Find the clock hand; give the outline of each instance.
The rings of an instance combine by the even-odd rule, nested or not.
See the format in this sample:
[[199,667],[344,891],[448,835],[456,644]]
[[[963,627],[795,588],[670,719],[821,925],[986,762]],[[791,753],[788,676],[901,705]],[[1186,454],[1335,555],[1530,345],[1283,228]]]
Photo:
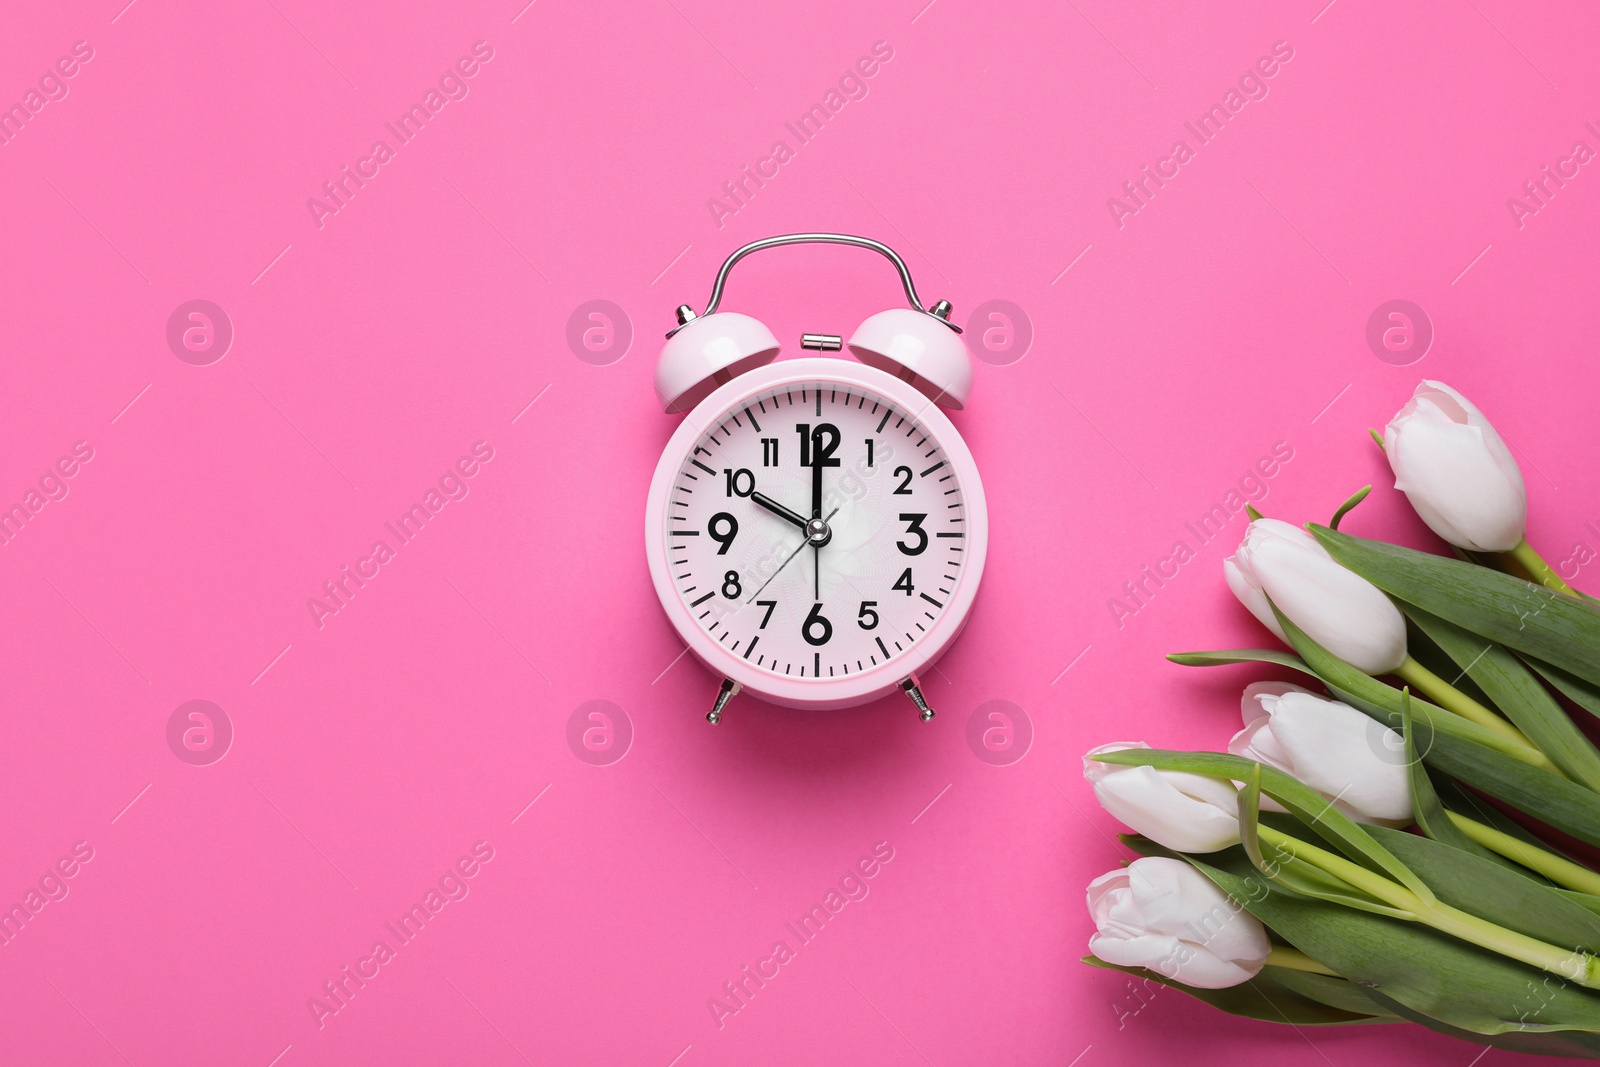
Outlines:
[[[820,437],[813,437],[812,498],[813,518],[820,518],[822,513],[822,496],[823,464],[819,449]],[[813,541],[814,598],[820,602],[820,543]],[[820,410],[820,390],[818,396]]]
[[[836,507],[828,516],[807,523],[808,536],[780,565],[746,602],[747,605],[753,602],[780,572],[809,544],[814,545],[826,540],[832,535],[825,524],[836,514],[840,508]],[[816,534],[809,533],[813,529],[818,529]],[[814,524],[820,523],[819,529]]]
[[807,526],[807,519],[803,516],[759,492],[752,492],[750,498],[753,502],[776,515],[784,519],[804,531]]

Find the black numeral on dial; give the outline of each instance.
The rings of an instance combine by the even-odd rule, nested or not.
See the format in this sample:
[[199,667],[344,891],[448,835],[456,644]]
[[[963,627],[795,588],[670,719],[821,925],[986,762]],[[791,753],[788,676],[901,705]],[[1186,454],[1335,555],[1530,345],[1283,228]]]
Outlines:
[[910,467],[901,465],[895,468],[893,473],[894,477],[902,479],[900,483],[894,490],[894,495],[911,495],[910,485],[912,478],[912,472]]
[[833,458],[842,438],[839,429],[831,423],[823,423],[813,427],[808,424],[797,424],[795,428],[800,437],[801,456],[800,465],[805,467],[818,466],[828,467],[841,465],[841,460]]
[[708,523],[708,535],[719,544],[717,555],[723,555],[727,553],[738,532],[738,520],[732,515],[725,512],[719,512],[712,516]]
[[749,497],[753,493],[755,484],[753,474],[750,470],[745,468],[735,469],[724,468],[727,496]]
[[860,605],[858,616],[858,624],[862,630],[876,629],[880,621],[878,612],[875,610],[877,601],[863,601]]
[[820,614],[823,605],[819,602],[815,604],[806,618],[802,626],[802,635],[807,642],[814,646],[824,645],[831,639],[833,628],[831,622]]
[[922,523],[927,518],[926,513],[901,513],[899,517],[901,521],[907,523],[907,536],[913,536],[917,539],[914,545],[909,545],[904,541],[897,541],[897,546],[901,553],[911,556],[919,555],[924,552],[929,542],[929,537],[922,527]]
[[912,568],[907,567],[903,572],[899,578],[891,588],[897,591],[903,591],[908,598],[914,593],[915,589],[912,577]]
[[734,570],[730,570],[725,573],[724,581],[721,590],[723,597],[730,600],[738,598],[743,593],[738,572]]

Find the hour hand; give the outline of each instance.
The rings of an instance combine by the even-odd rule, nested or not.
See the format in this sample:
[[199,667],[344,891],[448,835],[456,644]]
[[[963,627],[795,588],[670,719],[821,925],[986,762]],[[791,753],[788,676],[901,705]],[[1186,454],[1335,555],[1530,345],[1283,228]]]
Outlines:
[[807,530],[808,519],[757,491],[751,493],[750,498],[753,502],[794,525],[803,531]]

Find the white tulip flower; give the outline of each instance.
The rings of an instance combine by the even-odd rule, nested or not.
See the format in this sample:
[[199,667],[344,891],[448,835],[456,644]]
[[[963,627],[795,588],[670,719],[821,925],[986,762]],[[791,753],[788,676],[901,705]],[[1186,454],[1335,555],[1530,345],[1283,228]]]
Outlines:
[[1395,487],[1405,493],[1419,516],[1441,538],[1457,547],[1480,552],[1512,551],[1523,541],[1527,514],[1526,488],[1517,463],[1496,429],[1466,397],[1442,382],[1423,380],[1405,406],[1390,421],[1384,433],[1384,448],[1395,477]]
[[1248,609],[1281,639],[1286,636],[1272,611],[1272,603],[1311,638],[1334,655],[1371,675],[1392,672],[1408,659],[1404,619],[1397,607],[1379,588],[1337,562],[1307,531],[1281,520],[1266,518],[1251,521],[1236,554],[1223,563],[1229,587]]
[[1184,861],[1163,857],[1146,857],[1094,879],[1087,888],[1087,905],[1097,929],[1088,944],[1095,957],[1115,965],[1144,967],[1196,988],[1223,988],[1241,984],[1258,974],[1272,948],[1263,924],[1241,908],[1215,884]]
[[[1289,683],[1257,683],[1244,690],[1243,709],[1246,726],[1229,742],[1228,751],[1284,771],[1329,799],[1336,808],[1357,821],[1405,827],[1414,819],[1403,742],[1400,734],[1344,703],[1324,698]],[[1280,811],[1277,805],[1262,797],[1262,807]]]
[[1106,811],[1138,833],[1166,847],[1183,852],[1210,853],[1240,842],[1236,788],[1230,782],[1195,774],[1162,770],[1147,766],[1130,766],[1102,763],[1091,758],[1098,754],[1132,748],[1149,748],[1145,743],[1114,743],[1093,748],[1084,758],[1084,776],[1092,783],[1096,799]]

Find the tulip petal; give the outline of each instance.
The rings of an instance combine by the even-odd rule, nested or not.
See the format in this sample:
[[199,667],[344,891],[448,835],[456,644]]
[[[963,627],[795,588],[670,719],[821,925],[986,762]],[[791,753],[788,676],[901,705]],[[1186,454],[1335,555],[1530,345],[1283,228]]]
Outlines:
[[1184,950],[1182,942],[1175,936],[1163,934],[1108,935],[1098,932],[1089,941],[1090,951],[1101,959],[1124,966],[1137,966],[1146,967],[1170,977],[1175,977],[1178,961]]
[[1236,597],[1257,619],[1280,639],[1286,641],[1286,637],[1263,591],[1249,579],[1233,557],[1229,557],[1223,564],[1225,580]]
[[1272,719],[1272,735],[1292,759],[1296,775],[1309,786],[1338,801],[1355,817],[1409,822],[1413,814],[1404,757],[1404,738],[1356,710],[1337,702],[1306,696],[1280,700]]
[[1125,941],[1096,936],[1090,939],[1089,946],[1092,953],[1104,961],[1124,966],[1141,966],[1196,988],[1225,988],[1241,984],[1255,976],[1259,968],[1250,969],[1219,957],[1203,948],[1191,945],[1169,936],[1148,935]]
[[1263,538],[1251,546],[1251,564],[1264,592],[1278,608],[1312,638],[1339,657],[1370,674],[1388,673],[1400,665],[1406,657],[1405,629],[1402,614],[1380,589],[1328,557],[1325,553],[1282,538]]
[[1443,382],[1432,380],[1424,380],[1416,391],[1420,394],[1427,388],[1430,397],[1440,408],[1448,411],[1451,402],[1464,414],[1467,423],[1484,431],[1486,444],[1496,462],[1517,485],[1522,485],[1522,476],[1519,467],[1504,440],[1492,424],[1468,398]]
[[[1291,761],[1273,736],[1270,728],[1271,716],[1261,715],[1232,737],[1226,749],[1229,753],[1259,762],[1291,774],[1295,773]],[[1260,810],[1282,813],[1287,810],[1270,796],[1263,794],[1259,801]]]
[[1126,868],[1119,868],[1104,874],[1090,882],[1086,890],[1086,903],[1091,915],[1097,923],[1109,918],[1119,891],[1126,892],[1129,877]]
[[1271,710],[1262,703],[1262,697],[1276,698],[1292,692],[1315,695],[1313,691],[1293,683],[1278,681],[1261,681],[1249,685],[1244,689],[1241,700],[1242,721],[1247,725]]
[[1239,843],[1235,793],[1229,784],[1201,776],[1158,771],[1149,767],[1131,767],[1108,774],[1093,784],[1096,798],[1107,812],[1142,835],[1177,851],[1207,853]]
[[1492,427],[1488,433],[1480,426],[1454,422],[1429,399],[1420,399],[1415,415],[1394,427],[1386,446],[1397,488],[1405,493],[1420,517],[1445,541],[1475,551],[1508,551],[1523,540],[1527,508],[1525,488],[1519,471],[1507,470],[1497,453],[1509,454],[1503,447],[1491,448]]
[[1240,919],[1242,909],[1209,879],[1190,877],[1198,872],[1183,861],[1169,859],[1168,863],[1159,865],[1137,863],[1129,868],[1129,887],[1143,914],[1151,931],[1174,934],[1227,960],[1264,960],[1271,946],[1260,924],[1248,918]]
[[1106,962],[1127,967],[1142,967],[1197,988],[1224,988],[1245,982],[1261,970],[1271,947],[1264,927],[1216,885],[1185,862],[1168,857],[1144,857],[1124,869],[1105,874],[1090,884],[1088,897],[1097,928],[1089,943],[1092,954]]

